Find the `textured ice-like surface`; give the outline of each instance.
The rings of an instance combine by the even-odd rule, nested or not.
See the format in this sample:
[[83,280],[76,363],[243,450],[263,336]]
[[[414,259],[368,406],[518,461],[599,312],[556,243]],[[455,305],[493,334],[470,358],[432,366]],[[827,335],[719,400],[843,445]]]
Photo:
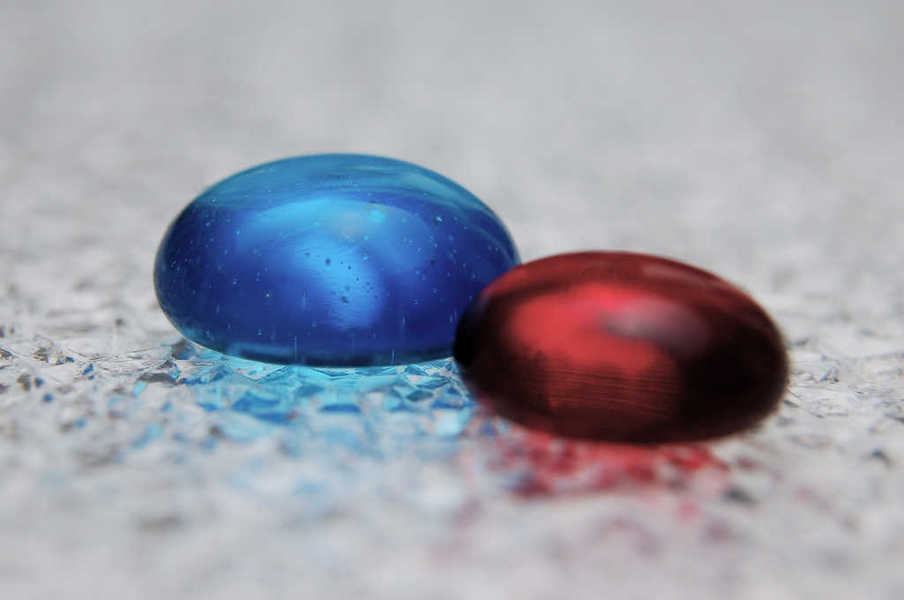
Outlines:
[[[704,1],[685,14],[672,3],[455,3],[432,15],[419,3],[310,6],[189,1],[161,9],[152,3],[5,3],[0,6],[0,528],[0,594],[3,598],[98,597],[653,598],[683,596],[702,598],[898,598],[904,596],[904,470],[904,276],[900,267],[904,222],[903,155],[900,10],[895,3],[767,2],[734,7]],[[350,390],[328,373],[229,363],[184,344],[157,308],[149,279],[154,252],[168,220],[206,185],[242,167],[277,157],[325,150],[362,151],[406,158],[448,174],[491,204],[510,227],[526,259],[581,248],[617,248],[666,254],[722,274],[751,292],[784,328],[793,361],[792,386],[780,411],[756,431],[720,442],[650,454],[567,444],[501,426],[470,406],[451,365],[442,362],[373,375],[373,391]]]

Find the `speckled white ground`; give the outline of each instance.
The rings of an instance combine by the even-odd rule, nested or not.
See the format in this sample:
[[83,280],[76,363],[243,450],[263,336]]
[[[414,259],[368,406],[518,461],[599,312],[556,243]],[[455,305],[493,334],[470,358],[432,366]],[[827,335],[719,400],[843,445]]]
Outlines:
[[[901,266],[904,208],[903,12],[897,2],[497,2],[377,2],[304,4],[289,2],[12,2],[0,3],[0,598],[241,598],[358,597],[381,598],[904,598],[904,509],[904,277]],[[507,221],[526,259],[581,248],[619,248],[666,254],[718,272],[747,289],[773,313],[787,335],[794,364],[793,384],[778,414],[749,434],[709,446],[729,470],[703,473],[675,486],[620,484],[605,492],[523,501],[479,468],[495,448],[468,434],[455,441],[435,411],[388,418],[379,389],[368,397],[374,406],[336,426],[350,443],[320,445],[333,417],[312,415],[310,430],[272,426],[230,411],[205,412],[180,374],[204,368],[202,357],[173,360],[169,346],[180,341],[155,304],[150,277],[152,256],[166,223],[203,187],[241,168],[278,157],[320,151],[361,151],[401,157],[435,169],[471,188]],[[373,424],[396,428],[397,437],[356,437]],[[408,426],[429,435],[405,437]]]

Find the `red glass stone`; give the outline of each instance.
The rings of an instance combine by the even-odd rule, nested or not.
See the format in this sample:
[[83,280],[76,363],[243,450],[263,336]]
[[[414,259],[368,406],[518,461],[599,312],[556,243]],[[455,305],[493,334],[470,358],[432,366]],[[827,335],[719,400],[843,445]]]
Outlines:
[[633,443],[657,443],[705,439],[733,433],[753,425],[776,407],[786,385],[788,366],[782,337],[770,318],[749,296],[713,274],[669,259],[625,252],[586,252],[549,257],[516,267],[486,286],[460,320],[454,350],[465,380],[478,399],[498,414],[528,427],[570,437]]

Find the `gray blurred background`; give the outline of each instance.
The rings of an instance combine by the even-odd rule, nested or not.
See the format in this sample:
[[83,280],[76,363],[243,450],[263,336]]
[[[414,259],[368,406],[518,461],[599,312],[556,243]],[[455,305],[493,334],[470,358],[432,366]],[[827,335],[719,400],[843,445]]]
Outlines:
[[[715,598],[902,597],[904,419],[904,277],[900,269],[904,214],[904,79],[904,11],[900,2],[531,2],[21,1],[0,2],[0,291],[0,405],[0,587],[6,597],[162,597],[328,597],[341,594],[393,598],[520,598],[679,597]],[[688,525],[651,507],[634,493],[525,504],[490,495],[469,527],[417,500],[414,510],[380,497],[331,519],[293,522],[291,505],[266,508],[212,482],[230,462],[249,458],[244,447],[208,458],[191,477],[125,460],[90,462],[145,417],[122,421],[98,412],[91,432],[73,442],[64,425],[93,398],[90,391],[50,413],[35,408],[36,391],[20,380],[40,374],[47,348],[107,366],[94,382],[114,382],[145,367],[134,352],[159,346],[175,335],[156,307],[150,280],[152,255],[167,223],[200,189],[240,169],[282,156],[329,151],[376,153],[413,161],[456,179],[495,209],[509,227],[525,259],[582,248],[617,248],[665,254],[716,271],[750,291],[775,315],[787,335],[796,370],[783,411],[754,433],[713,446],[727,463],[749,455],[768,467],[751,477],[735,472],[728,477],[745,492],[713,499],[678,489],[664,503],[692,502],[704,516]],[[587,537],[588,522],[638,518],[638,532]],[[81,385],[81,372],[46,375],[58,389]],[[163,528],[134,526],[143,509],[162,519]]]

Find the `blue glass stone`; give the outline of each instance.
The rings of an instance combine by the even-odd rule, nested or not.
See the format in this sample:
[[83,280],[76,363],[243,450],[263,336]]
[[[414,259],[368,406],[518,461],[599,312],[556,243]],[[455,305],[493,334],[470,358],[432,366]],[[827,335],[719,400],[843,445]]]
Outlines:
[[173,324],[190,340],[227,354],[271,362],[337,366],[395,364],[428,360],[450,355],[456,326],[466,307],[484,286],[519,263],[518,253],[504,226],[491,210],[467,190],[439,174],[409,163],[375,156],[330,154],[288,158],[243,171],[210,187],[186,207],[167,230],[156,257],[154,280],[160,305]]

